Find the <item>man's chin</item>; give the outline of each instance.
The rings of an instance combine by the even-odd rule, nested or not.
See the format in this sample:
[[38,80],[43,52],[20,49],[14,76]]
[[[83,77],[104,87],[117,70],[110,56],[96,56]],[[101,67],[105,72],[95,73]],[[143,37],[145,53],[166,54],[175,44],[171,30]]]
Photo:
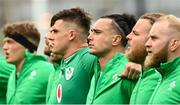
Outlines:
[[125,51],[125,54],[128,53],[126,54],[131,53],[130,47],[129,49],[128,47]]
[[152,60],[151,56],[148,55],[148,57],[147,55],[144,63],[144,67],[147,68],[151,68],[152,65],[153,67],[152,63],[151,58]]
[[132,53],[133,52],[128,51],[126,52],[125,53],[125,54],[129,61],[130,61],[134,62],[135,60],[134,61],[134,57]]
[[125,54],[127,57],[130,53],[131,55],[131,51],[128,49],[125,50]]
[[6,60],[6,62],[10,64],[14,64],[13,61],[9,60]]
[[52,51],[45,51],[44,49],[44,54],[48,56],[50,56],[51,52]]
[[91,49],[89,49],[89,53],[92,54],[93,54],[95,53],[96,52]]
[[144,65],[145,68],[149,68],[158,67],[160,63],[161,60],[157,57],[150,55],[152,56],[148,55],[145,60]]
[[94,52],[89,51],[90,54],[95,55],[97,54]]

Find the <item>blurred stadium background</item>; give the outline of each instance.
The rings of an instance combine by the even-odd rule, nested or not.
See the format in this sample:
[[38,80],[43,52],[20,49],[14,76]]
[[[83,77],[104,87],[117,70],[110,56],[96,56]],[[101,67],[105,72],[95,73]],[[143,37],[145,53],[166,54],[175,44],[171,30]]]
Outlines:
[[[0,28],[1,28],[7,23],[18,21],[29,20],[34,21],[38,28],[41,34],[41,39],[40,45],[38,51],[39,54],[43,54],[44,37],[46,34],[48,30],[49,26],[49,22],[52,15],[63,9],[65,9],[73,7],[79,7],[83,8],[88,12],[90,13],[94,21],[99,17],[106,14],[117,13],[129,13],[135,15],[137,19],[138,17],[147,12],[161,12],[167,14],[173,14],[179,17],[180,17],[180,0],[0,0]],[[1,30],[0,33],[0,54],[3,54],[2,46],[2,42],[3,36]]]

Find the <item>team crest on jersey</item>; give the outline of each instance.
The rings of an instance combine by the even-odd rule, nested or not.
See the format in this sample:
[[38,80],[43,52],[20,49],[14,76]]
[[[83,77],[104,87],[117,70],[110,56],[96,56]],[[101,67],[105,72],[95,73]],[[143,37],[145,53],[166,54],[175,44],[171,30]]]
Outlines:
[[31,71],[29,79],[33,79],[36,75],[36,70],[32,70],[32,73]]
[[66,80],[70,80],[72,77],[74,72],[74,68],[73,67],[70,67],[66,68],[66,75],[65,73]]
[[112,81],[114,81],[118,79],[118,74],[114,74],[112,78]]
[[56,92],[56,96],[58,103],[60,103],[62,98],[62,88],[61,84],[58,84]]
[[173,87],[174,89],[176,85],[176,81],[172,81],[174,82],[171,82],[169,86],[168,91],[172,91]]

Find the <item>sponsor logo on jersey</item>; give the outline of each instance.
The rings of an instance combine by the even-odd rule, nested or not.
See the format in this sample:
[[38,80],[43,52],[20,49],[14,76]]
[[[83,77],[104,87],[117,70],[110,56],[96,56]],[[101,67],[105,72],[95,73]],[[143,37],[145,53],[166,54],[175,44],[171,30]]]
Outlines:
[[73,67],[69,67],[65,69],[67,70],[65,72],[67,73],[65,74],[66,80],[69,80],[73,77],[74,69]]
[[56,96],[58,103],[60,103],[62,98],[62,88],[61,84],[58,84],[56,92]]

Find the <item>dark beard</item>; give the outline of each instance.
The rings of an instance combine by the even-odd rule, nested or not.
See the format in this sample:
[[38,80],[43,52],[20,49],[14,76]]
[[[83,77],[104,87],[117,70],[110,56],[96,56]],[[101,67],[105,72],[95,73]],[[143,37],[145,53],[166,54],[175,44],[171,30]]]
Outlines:
[[138,49],[140,50],[133,51],[130,53],[127,52],[126,55],[129,61],[140,64],[143,64],[147,55],[147,54],[146,50],[142,48],[143,49]]
[[168,54],[168,48],[165,47],[165,48],[158,53],[150,56],[147,56],[145,60],[144,67],[145,69],[150,68],[154,68],[152,67],[159,68],[160,64],[160,63],[164,63],[167,62]]
[[47,47],[45,47],[44,50],[44,54],[48,56],[50,56],[51,52],[51,50]]

